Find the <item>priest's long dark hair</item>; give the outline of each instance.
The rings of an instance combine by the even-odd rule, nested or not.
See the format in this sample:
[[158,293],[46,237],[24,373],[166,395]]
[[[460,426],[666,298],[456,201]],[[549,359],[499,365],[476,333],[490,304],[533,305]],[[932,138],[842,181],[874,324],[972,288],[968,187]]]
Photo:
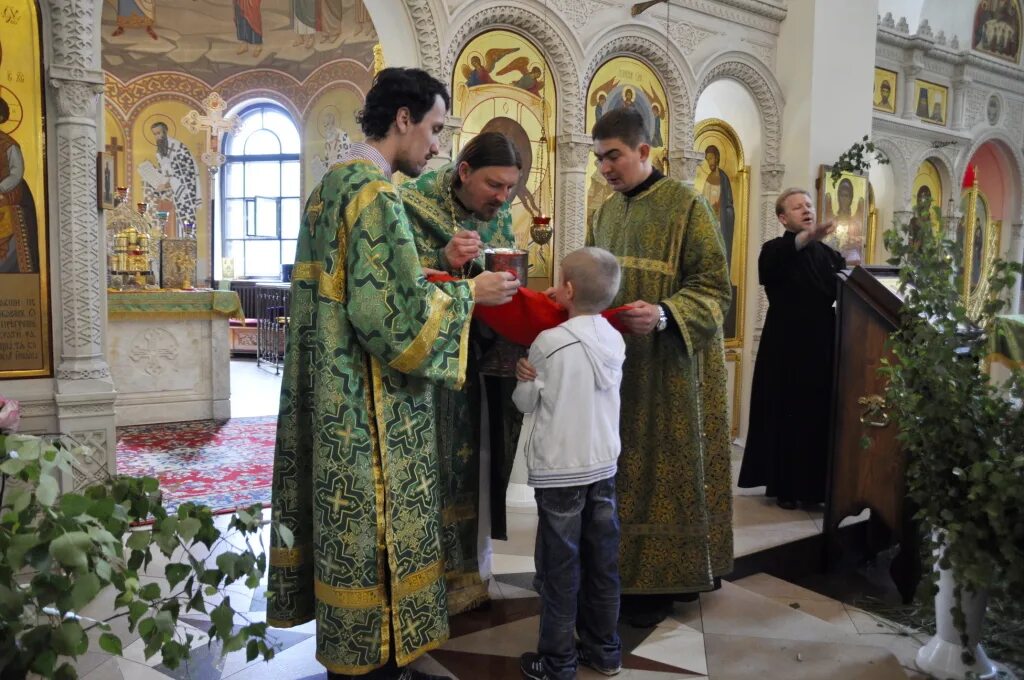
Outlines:
[[[455,169],[459,168],[463,162],[467,163],[472,170],[491,166],[514,167],[522,171],[522,161],[518,150],[509,138],[499,132],[483,132],[472,138],[462,149],[455,160]],[[462,182],[459,173],[455,171],[452,181],[454,188],[461,188]]]

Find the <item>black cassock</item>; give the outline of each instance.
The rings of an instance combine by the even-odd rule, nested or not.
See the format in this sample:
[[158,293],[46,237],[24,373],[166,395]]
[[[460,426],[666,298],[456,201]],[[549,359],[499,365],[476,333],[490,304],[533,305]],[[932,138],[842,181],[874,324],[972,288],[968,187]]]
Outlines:
[[835,324],[836,274],[845,264],[842,254],[819,242],[812,242],[799,252],[795,246],[795,233],[788,232],[764,244],[758,262],[760,283],[765,287],[769,303],[754,370],[747,440],[738,483],[740,487],[767,486],[766,494],[783,501],[823,502],[825,498],[829,411],[832,384]]

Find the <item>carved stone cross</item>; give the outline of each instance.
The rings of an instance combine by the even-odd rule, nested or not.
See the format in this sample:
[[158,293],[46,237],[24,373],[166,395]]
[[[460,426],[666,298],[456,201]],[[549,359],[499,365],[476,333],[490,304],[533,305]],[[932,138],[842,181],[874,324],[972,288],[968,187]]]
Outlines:
[[226,103],[217,92],[212,92],[203,101],[206,114],[193,110],[187,113],[182,122],[188,130],[195,134],[205,132],[206,136],[204,152],[200,155],[202,162],[207,165],[211,173],[216,173],[221,165],[225,162],[226,158],[219,148],[219,140],[221,135],[225,133],[237,133],[241,126],[241,120],[235,115],[224,116]]

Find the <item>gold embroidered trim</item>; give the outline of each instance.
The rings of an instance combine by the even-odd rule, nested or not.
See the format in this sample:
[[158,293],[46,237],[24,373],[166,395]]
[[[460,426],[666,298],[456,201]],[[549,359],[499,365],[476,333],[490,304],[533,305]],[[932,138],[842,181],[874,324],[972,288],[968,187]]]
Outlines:
[[332,673],[336,673],[344,675],[365,675],[372,671],[381,668],[386,662],[388,656],[384,656],[387,652],[386,646],[382,646],[381,653],[381,660],[376,664],[355,666],[353,665],[339,665],[334,663],[317,653],[315,657],[317,661]]
[[[374,445],[372,459],[372,469],[374,480],[375,513],[377,546],[376,561],[378,582],[383,584],[386,580],[386,570],[385,565],[388,558],[387,535],[387,517],[385,513],[385,492],[383,480],[383,467],[385,458],[386,442],[385,424],[383,418],[384,396],[380,365],[377,359],[370,357],[368,366],[363,364],[363,383],[368,386],[372,385],[372,392],[368,389],[364,390],[364,401],[367,411],[371,441]],[[382,660],[387,660],[390,656],[390,633],[392,626],[390,621],[391,611],[388,603],[385,607],[383,620],[381,626],[381,648]]]
[[319,580],[315,580],[315,596],[317,600],[333,607],[352,609],[363,609],[386,606],[387,598],[386,588],[382,585],[364,588],[342,588],[326,584]]
[[430,352],[438,336],[443,318],[451,304],[454,300],[438,287],[433,286],[427,303],[430,310],[429,316],[412,342],[403,350],[401,354],[389,363],[390,367],[402,373],[409,373],[421,365]]
[[441,580],[444,575],[444,560],[439,560],[402,579],[395,583],[393,588],[394,596],[396,600],[415,593]]
[[292,280],[309,281],[318,281],[322,270],[322,265],[318,262],[295,262],[292,274]]
[[625,268],[649,271],[666,275],[672,276],[676,273],[671,263],[658,260],[628,256],[624,256],[615,258],[619,261],[621,267]]
[[337,245],[334,271],[330,273],[321,270],[319,284],[319,294],[335,302],[344,302],[346,298],[346,264],[349,232],[359,219],[363,211],[373,203],[380,194],[385,193],[397,194],[394,185],[387,180],[374,180],[361,187],[356,195],[346,206],[344,219],[337,226]]
[[467,312],[466,318],[461,331],[460,339],[459,362],[459,372],[455,386],[455,390],[461,390],[465,382],[468,363],[470,330],[475,304],[475,281],[471,279],[466,279],[469,288],[471,303]]
[[270,562],[271,566],[280,567],[298,567],[308,562],[312,552],[312,544],[308,544],[294,548],[288,549],[289,548],[270,547]]
[[306,618],[292,619],[281,619],[267,618],[266,622],[268,626],[276,628],[289,628],[305,624],[311,621],[316,617],[312,615]]

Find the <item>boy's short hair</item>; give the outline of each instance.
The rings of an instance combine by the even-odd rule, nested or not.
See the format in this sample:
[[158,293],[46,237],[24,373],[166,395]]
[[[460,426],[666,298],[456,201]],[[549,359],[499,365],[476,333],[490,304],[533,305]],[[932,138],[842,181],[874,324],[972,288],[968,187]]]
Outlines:
[[594,124],[591,135],[595,141],[613,139],[619,139],[631,149],[636,149],[642,144],[651,144],[651,138],[643,117],[634,107],[620,107],[606,113]]
[[574,301],[578,311],[589,314],[596,314],[606,310],[619,291],[621,275],[620,266],[614,255],[604,249],[593,247],[585,247],[572,252],[563,259],[561,267],[563,280],[572,283],[575,292]]

